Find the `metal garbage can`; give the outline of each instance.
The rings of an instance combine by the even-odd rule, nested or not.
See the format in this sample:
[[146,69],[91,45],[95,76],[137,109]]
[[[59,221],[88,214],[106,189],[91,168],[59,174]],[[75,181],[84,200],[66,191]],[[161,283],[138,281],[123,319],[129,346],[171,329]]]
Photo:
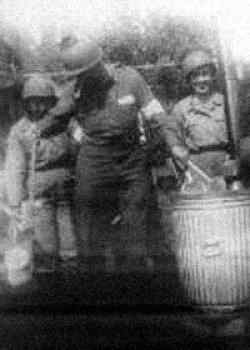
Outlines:
[[227,192],[219,194],[185,195],[176,195],[175,199],[170,203],[167,194],[162,194],[159,200],[159,204],[162,212],[162,219],[165,229],[165,238],[170,244],[176,259],[178,275],[184,290],[185,296],[190,303],[204,307],[231,307],[236,308],[248,303],[250,279],[250,192]]

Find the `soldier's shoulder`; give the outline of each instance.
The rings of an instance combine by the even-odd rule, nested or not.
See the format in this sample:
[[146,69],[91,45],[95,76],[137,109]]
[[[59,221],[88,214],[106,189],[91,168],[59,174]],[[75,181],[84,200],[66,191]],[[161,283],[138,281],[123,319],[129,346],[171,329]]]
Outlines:
[[117,80],[121,80],[126,79],[129,84],[130,81],[134,82],[133,81],[140,79],[141,75],[140,74],[137,70],[130,66],[125,65],[121,63],[113,63],[115,64],[110,64],[106,66],[110,74]]
[[133,80],[137,80],[141,78],[142,77],[140,73],[133,67],[129,66],[123,66],[122,71],[125,77],[126,75],[126,78],[129,78]]
[[25,118],[22,117],[11,127],[8,135],[8,139],[18,138],[22,138],[22,135],[25,130],[27,127],[27,123],[25,119]]
[[174,106],[174,110],[185,110],[190,107],[192,101],[192,97],[190,96],[188,96],[178,101]]
[[14,124],[13,125],[10,130],[11,131],[16,132],[21,131],[27,127],[28,121],[27,123],[27,118],[23,116],[24,117],[22,117]]
[[212,100],[215,105],[223,105],[225,101],[225,98],[223,94],[219,92],[215,92],[212,96]]

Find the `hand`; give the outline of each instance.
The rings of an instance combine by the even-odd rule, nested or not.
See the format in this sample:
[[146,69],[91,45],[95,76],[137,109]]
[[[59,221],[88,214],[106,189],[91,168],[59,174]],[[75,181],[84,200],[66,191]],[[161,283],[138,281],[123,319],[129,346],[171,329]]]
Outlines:
[[22,211],[21,206],[10,206],[11,211],[11,215],[14,219],[19,221],[20,219],[21,221],[22,215]]
[[16,228],[21,231],[23,230],[23,227],[25,220],[22,209],[21,205],[19,206],[12,206],[10,207],[11,211],[11,217],[13,221],[12,221],[15,225]]
[[34,122],[26,132],[26,135],[31,142],[37,141],[40,136],[40,131],[36,124]]
[[80,143],[81,143],[82,140],[84,135],[83,129],[82,129],[77,120],[72,120],[70,123],[69,127],[69,131],[71,136],[74,140],[75,142]]
[[182,146],[177,145],[172,147],[172,154],[178,166],[182,169],[186,168],[188,160],[189,160],[189,154],[188,149]]
[[223,174],[225,178],[229,178],[236,177],[238,174],[239,170],[239,162],[237,160],[233,159],[228,159],[224,162],[223,169]]

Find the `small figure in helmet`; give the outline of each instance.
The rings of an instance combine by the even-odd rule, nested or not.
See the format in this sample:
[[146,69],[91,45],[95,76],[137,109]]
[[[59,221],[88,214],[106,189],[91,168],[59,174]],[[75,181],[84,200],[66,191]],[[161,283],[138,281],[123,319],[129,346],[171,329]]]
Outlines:
[[24,83],[22,94],[24,113],[23,117],[12,127],[8,139],[6,162],[6,186],[9,203],[18,213],[23,211],[27,214],[32,208],[32,216],[36,246],[35,255],[37,264],[43,267],[52,263],[59,254],[63,260],[76,257],[76,247],[71,213],[72,171],[72,150],[71,141],[67,131],[57,130],[52,134],[47,135],[43,133],[53,121],[50,112],[55,106],[57,101],[53,82],[37,74],[28,78]]
[[[183,71],[187,82],[192,90],[191,94],[177,103],[173,109],[172,116],[172,130],[175,132],[171,142],[173,155],[182,169],[186,169],[187,163],[189,159],[211,178],[223,179],[229,156],[227,152],[228,136],[226,121],[224,96],[215,89],[216,71],[217,73],[216,65],[211,55],[208,52],[201,50],[190,52],[183,60]],[[198,175],[196,189],[199,188],[198,182],[200,178]]]

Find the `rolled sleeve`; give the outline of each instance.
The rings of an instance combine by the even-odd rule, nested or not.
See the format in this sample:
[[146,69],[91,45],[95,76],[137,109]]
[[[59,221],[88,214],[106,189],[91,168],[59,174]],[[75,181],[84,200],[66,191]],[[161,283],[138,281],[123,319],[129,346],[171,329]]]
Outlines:
[[167,153],[169,153],[169,149],[175,145],[182,143],[181,138],[178,131],[179,129],[179,120],[182,119],[180,115],[176,120],[174,115],[168,115],[163,108],[159,101],[153,95],[150,88],[142,77],[139,74],[135,75],[134,90],[134,94],[136,98],[140,111],[143,116],[144,120],[160,139],[166,143],[166,147]]

